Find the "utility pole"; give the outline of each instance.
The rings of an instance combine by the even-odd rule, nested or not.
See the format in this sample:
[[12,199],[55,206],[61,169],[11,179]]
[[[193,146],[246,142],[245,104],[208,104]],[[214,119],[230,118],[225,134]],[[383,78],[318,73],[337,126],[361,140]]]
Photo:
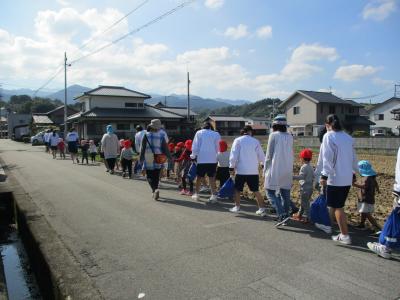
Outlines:
[[400,84],[395,84],[394,97],[399,98],[400,98]]
[[167,96],[165,96],[164,103],[165,107],[167,107]]
[[189,122],[190,120],[190,86],[191,80],[190,82],[189,72],[187,72],[187,118]]
[[67,58],[66,53],[65,51],[64,62],[64,139],[66,138],[67,134]]

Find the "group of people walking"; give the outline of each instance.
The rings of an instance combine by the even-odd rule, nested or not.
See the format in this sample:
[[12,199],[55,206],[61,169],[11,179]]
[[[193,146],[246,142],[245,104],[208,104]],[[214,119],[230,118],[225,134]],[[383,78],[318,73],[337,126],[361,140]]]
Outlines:
[[[298,175],[293,172],[294,160],[293,136],[287,131],[288,125],[285,116],[279,116],[274,119],[265,154],[259,141],[253,135],[252,126],[245,126],[241,132],[241,136],[234,140],[230,152],[227,145],[209,123],[204,123],[203,127],[195,133],[193,140],[187,140],[176,145],[170,143],[159,119],[152,120],[145,130],[140,126],[136,127],[137,132],[134,140],[119,140],[111,125],[107,125],[107,131],[101,139],[100,153],[104,159],[107,171],[112,175],[118,158],[121,164],[124,176],[132,177],[132,169],[145,175],[151,189],[153,199],[161,202],[159,184],[164,168],[168,175],[174,172],[182,195],[190,195],[193,200],[200,201],[200,186],[205,183],[207,176],[210,189],[208,203],[215,203],[219,200],[218,191],[231,177],[234,183],[233,206],[229,212],[236,213],[241,211],[240,200],[245,184],[256,197],[258,208],[255,215],[263,216],[267,215],[266,204],[260,190],[260,173],[263,178],[263,185],[268,202],[277,213],[276,226],[285,226],[292,220],[308,223],[310,219],[310,203],[315,185],[325,197],[332,223],[337,223],[340,233],[332,236],[332,240],[344,244],[351,244],[344,207],[351,185],[359,190],[359,211],[361,215],[361,221],[358,228],[363,229],[367,219],[377,230],[381,229],[373,216],[375,194],[379,189],[376,179],[376,173],[369,162],[357,160],[352,137],[343,131],[339,118],[335,115],[329,115],[326,119],[324,129],[320,136],[321,143],[318,160],[315,170],[311,165],[313,152],[309,149],[303,149],[300,153],[302,164]],[[72,129],[66,137],[69,152],[73,161],[79,144],[78,134]],[[390,249],[381,243],[368,243],[368,247],[377,254],[386,258],[390,257]],[[399,206],[400,190],[400,148],[396,168],[396,182],[394,186],[395,204]],[[300,208],[296,207],[291,199],[291,190],[294,180],[298,180],[300,185]],[[58,134],[51,133],[48,145],[53,149]],[[195,165],[195,182],[190,170]],[[139,157],[133,165],[135,153]],[[357,174],[361,175],[361,181],[357,182]],[[215,180],[219,181],[219,188]]]

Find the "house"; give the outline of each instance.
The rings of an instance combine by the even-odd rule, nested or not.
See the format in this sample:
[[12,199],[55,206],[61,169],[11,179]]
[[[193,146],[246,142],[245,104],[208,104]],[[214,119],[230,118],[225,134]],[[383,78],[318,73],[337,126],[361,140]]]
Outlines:
[[246,125],[248,125],[252,126],[254,135],[267,135],[269,132],[271,121],[269,118],[261,117],[248,117],[246,123]]
[[68,123],[75,127],[82,138],[99,140],[105,132],[106,125],[111,124],[119,138],[133,138],[135,133],[135,127],[138,125],[145,127],[151,120],[156,118],[161,120],[169,136],[174,137],[191,137],[193,134],[195,123],[187,119],[185,116],[149,105],[144,103],[145,100],[151,98],[151,96],[132,90],[123,87],[113,86],[98,86],[100,87],[87,91],[74,99],[81,104],[81,111],[68,117]]
[[0,116],[0,138],[6,138],[8,137],[7,122],[7,118],[4,116]]
[[380,135],[388,135],[392,133],[399,136],[399,121],[394,119],[392,111],[400,108],[400,98],[393,97],[389,99],[376,105],[368,111],[369,119],[377,125],[371,126],[371,136]]
[[[33,113],[32,116],[32,131],[36,132],[50,127],[54,127],[59,129],[63,128],[64,122],[64,105],[62,105],[48,112],[44,113]],[[67,117],[77,113],[77,111],[76,110],[69,107],[67,107]]]
[[350,133],[357,131],[370,132],[370,125],[376,125],[365,117],[359,115],[362,105],[353,101],[347,101],[340,98],[329,92],[320,92],[300,90],[295,92],[278,106],[284,110],[289,126],[289,130],[293,135],[300,136],[317,136],[319,128],[324,125],[326,116],[330,114],[336,114],[342,122],[345,129]]
[[[160,102],[153,106],[156,108],[169,112],[174,113],[183,117],[186,117],[187,119],[188,111],[187,107],[181,107],[167,106],[165,105],[161,102]],[[190,120],[191,122],[195,122],[195,118],[199,115],[197,114],[191,110],[190,110],[189,114],[190,116]]]
[[18,114],[11,112],[10,112],[7,117],[8,133],[8,137],[11,138],[19,140],[20,139],[24,136],[28,136],[30,133],[30,125],[32,117],[32,115],[30,114]]
[[210,122],[216,131],[218,131],[221,135],[226,136],[233,136],[240,135],[240,131],[245,125],[247,121],[248,120],[242,117],[233,116],[217,115],[209,115],[205,120],[206,122]]

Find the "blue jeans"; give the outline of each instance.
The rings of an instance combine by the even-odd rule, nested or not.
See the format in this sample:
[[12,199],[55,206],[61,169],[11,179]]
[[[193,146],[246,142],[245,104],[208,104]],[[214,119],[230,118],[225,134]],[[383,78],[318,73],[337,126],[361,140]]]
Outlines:
[[278,217],[289,216],[289,210],[291,206],[290,193],[290,189],[280,189],[277,197],[276,192],[277,191],[273,190],[267,189],[267,196],[275,207],[278,215]]

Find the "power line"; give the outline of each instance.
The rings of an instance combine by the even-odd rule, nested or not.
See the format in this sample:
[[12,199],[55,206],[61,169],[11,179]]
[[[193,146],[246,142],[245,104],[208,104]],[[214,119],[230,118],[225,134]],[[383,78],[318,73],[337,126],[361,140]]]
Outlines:
[[59,66],[58,69],[53,76],[52,76],[40,87],[35,91],[33,96],[36,97],[36,94],[41,90],[45,88],[50,82],[54,80],[63,69],[63,65],[61,66]]
[[91,52],[76,59],[71,61],[70,64],[73,64],[80,61],[101,51],[115,44],[129,36],[139,32],[144,29],[158,22],[168,16],[171,15],[176,12],[194,2],[198,0],[189,0],[184,2],[172,9],[159,16],[143,25],[135,29],[120,37],[113,41],[102,46]]
[[373,98],[380,96],[384,94],[389,93],[387,92],[394,90],[391,88],[389,89],[388,89],[378,93],[366,96],[357,97],[349,98],[343,98],[346,100],[361,100]]

